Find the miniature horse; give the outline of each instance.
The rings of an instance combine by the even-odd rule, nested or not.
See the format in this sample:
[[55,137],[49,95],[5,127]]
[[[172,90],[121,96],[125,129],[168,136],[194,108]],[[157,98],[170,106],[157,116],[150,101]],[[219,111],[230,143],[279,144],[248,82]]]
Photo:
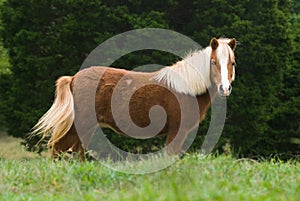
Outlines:
[[33,134],[38,134],[44,137],[51,136],[48,144],[51,148],[51,157],[56,157],[69,150],[80,154],[80,158],[84,161],[84,153],[89,144],[96,126],[109,128],[122,135],[139,138],[147,138],[159,135],[166,134],[167,153],[178,155],[189,132],[193,129],[203,120],[213,98],[218,94],[222,96],[229,96],[232,89],[231,84],[235,77],[235,59],[234,52],[236,45],[236,39],[219,39],[213,38],[207,48],[193,53],[171,66],[165,67],[158,71],[149,73],[128,71],[119,69],[104,67],[91,67],[80,71],[73,76],[64,76],[58,79],[56,85],[56,97],[52,106],[40,119],[33,129]]

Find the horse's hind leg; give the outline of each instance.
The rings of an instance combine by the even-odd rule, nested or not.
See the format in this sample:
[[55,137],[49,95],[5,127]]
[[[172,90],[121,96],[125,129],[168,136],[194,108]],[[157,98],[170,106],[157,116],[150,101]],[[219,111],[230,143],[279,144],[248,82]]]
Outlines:
[[81,160],[85,160],[84,159],[84,150],[81,144],[80,138],[78,136],[75,128],[73,124],[71,128],[58,142],[57,142],[52,146],[51,157],[55,159],[56,158],[60,158],[62,154],[66,153],[70,148],[72,152],[78,152],[80,155]]
[[58,143],[57,141],[53,146],[52,144],[51,154],[50,152],[51,158],[56,159],[61,159],[63,154],[68,152],[69,146],[69,141],[68,141],[64,138],[65,139],[61,139]]
[[78,138],[71,148],[71,149],[73,153],[74,156],[75,154],[76,158],[78,156],[82,162],[83,161],[85,160],[85,149],[83,147],[81,140],[79,138],[78,136]]

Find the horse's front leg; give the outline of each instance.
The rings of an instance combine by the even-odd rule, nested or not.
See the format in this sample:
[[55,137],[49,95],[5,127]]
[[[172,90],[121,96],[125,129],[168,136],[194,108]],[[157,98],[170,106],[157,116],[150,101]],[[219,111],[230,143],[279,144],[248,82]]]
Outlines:
[[166,147],[167,145],[166,150],[169,155],[177,155],[181,157],[182,153],[183,155],[182,148],[182,147],[185,141],[188,134],[188,132],[184,131],[177,132],[172,130],[171,130],[167,132]]

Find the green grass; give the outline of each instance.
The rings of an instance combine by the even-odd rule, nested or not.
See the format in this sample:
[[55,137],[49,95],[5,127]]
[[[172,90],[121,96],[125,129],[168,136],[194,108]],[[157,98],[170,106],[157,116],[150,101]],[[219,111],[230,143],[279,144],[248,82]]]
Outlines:
[[202,157],[196,154],[192,154],[177,162],[173,165],[159,172],[143,175],[132,175],[113,171],[103,166],[98,162],[60,161],[54,163],[48,158],[14,159],[0,159],[0,200],[91,200],[110,200],[114,201],[123,200],[135,201],[146,200],[152,201],[161,200],[176,200],[180,201],[191,200],[261,200],[275,200],[300,201],[300,162],[257,162],[249,160],[237,160],[229,156],[207,157]]

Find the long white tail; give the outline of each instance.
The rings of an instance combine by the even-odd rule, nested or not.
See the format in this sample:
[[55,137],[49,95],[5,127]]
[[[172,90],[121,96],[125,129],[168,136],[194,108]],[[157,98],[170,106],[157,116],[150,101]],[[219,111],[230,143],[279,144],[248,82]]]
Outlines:
[[63,137],[70,129],[73,123],[75,115],[74,110],[74,101],[73,96],[71,90],[71,83],[74,77],[68,76],[63,76],[57,80],[56,85],[56,96],[53,104],[49,110],[40,118],[38,122],[33,128],[32,134],[37,135],[35,134],[42,135],[42,139],[48,136],[51,136],[47,146],[51,147]]

